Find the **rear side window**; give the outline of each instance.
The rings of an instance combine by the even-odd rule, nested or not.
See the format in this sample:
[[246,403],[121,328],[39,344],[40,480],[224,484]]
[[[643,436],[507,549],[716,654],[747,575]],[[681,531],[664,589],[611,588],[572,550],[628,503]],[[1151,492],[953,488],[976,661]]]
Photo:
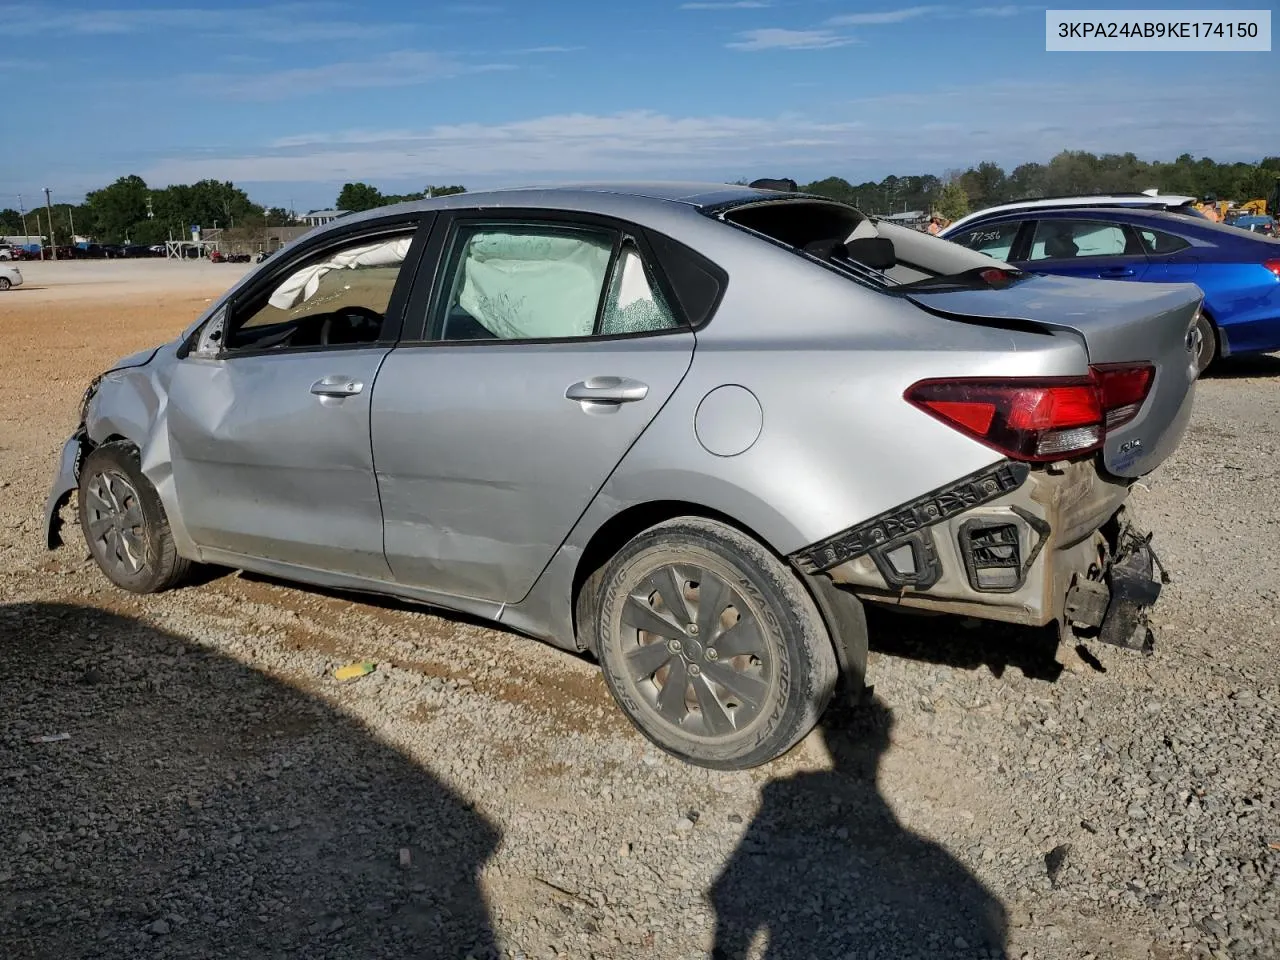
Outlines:
[[1022,225],[1021,221],[1010,222],[976,227],[948,239],[975,251],[1000,260],[1008,260],[1015,240]]
[[1147,228],[1138,228],[1138,233],[1144,247],[1145,252],[1149,254],[1169,254],[1189,247],[1190,243],[1181,237],[1160,231]]
[[442,341],[508,340],[517,341],[555,340],[663,332],[683,327],[649,269],[633,237],[608,229],[555,223],[462,223],[455,231],[449,258],[449,280],[437,305],[433,328]]
[[1033,261],[1049,259],[1068,259],[1101,256],[1119,256],[1126,254],[1127,240],[1124,229],[1119,225],[1095,221],[1059,220],[1042,220],[1037,222],[1029,257]]

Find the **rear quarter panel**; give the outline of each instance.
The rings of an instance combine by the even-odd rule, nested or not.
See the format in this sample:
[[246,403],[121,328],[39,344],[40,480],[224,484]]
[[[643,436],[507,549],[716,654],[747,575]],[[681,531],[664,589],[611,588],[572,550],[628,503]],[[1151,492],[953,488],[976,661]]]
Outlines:
[[[873,291],[795,255],[753,240],[753,246],[729,263],[729,287],[713,321],[698,334],[693,366],[674,396],[621,463],[599,496],[614,511],[651,500],[686,500],[725,513],[755,531],[776,550],[785,554],[1001,460],[1000,454],[946,426],[905,402],[903,392],[920,378],[956,376],[1077,375],[1088,370],[1083,346],[1075,336],[1016,332],[944,320],[892,296]],[[700,442],[700,407],[712,391],[724,385],[741,385],[759,401],[760,422],[757,440],[737,455],[715,455]]]

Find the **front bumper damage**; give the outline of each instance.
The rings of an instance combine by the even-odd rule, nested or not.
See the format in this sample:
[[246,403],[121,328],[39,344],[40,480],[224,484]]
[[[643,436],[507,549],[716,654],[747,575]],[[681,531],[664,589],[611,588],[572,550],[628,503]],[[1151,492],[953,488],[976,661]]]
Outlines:
[[863,522],[791,555],[793,565],[807,576],[823,575],[865,600],[911,608],[1038,626],[1055,622],[1080,636],[1149,652],[1153,642],[1146,615],[1167,579],[1150,547],[1150,536],[1139,535],[1125,506],[1130,482],[1104,476],[1092,461],[1066,462],[1040,467],[1005,461]]
[[59,465],[45,506],[45,531],[47,548],[52,550],[62,545],[60,509],[77,487],[79,480],[79,471],[84,455],[84,443],[86,436],[83,426],[64,443],[59,459]]

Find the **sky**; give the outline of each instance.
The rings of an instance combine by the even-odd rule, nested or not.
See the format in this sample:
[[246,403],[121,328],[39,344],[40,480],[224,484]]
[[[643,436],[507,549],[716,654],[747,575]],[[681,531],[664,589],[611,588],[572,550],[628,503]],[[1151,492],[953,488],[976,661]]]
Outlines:
[[458,182],[470,189],[561,181],[653,178],[721,181],[760,177],[880,179],[889,174],[944,173],[989,159],[1011,167],[1067,149],[1135,153],[1146,159],[1171,159],[1184,152],[1220,160],[1254,160],[1280,151],[1280,60],[1272,53],[1046,53],[1044,7],[993,3],[906,5],[825,0],[417,0],[294,0],[290,2],[66,0],[48,3],[0,1],[0,83],[5,91],[0,136],[0,206],[35,206],[48,185],[57,201],[78,201],[84,193],[133,172],[155,187],[207,178],[235,181],[258,203],[304,210],[330,206],[344,181],[366,181],[391,194]]

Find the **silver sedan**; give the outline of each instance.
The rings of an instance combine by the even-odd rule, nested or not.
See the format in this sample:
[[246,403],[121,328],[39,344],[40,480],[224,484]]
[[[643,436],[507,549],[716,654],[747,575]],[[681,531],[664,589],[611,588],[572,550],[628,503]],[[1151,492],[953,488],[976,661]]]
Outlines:
[[1144,615],[1160,589],[1152,551],[1125,507],[1130,485],[1169,456],[1186,428],[1194,393],[1197,289],[1028,275],[987,257],[814,196],[724,185],[606,185],[468,194],[372,210],[317,229],[254,269],[174,341],[122,360],[91,383],[50,493],[46,516],[50,547],[59,543],[60,508],[74,491],[83,535],[106,577],[123,589],[149,593],[179,584],[194,562],[229,566],[326,586],[383,593],[475,615],[598,659],[616,701],[647,738],[687,761],[725,769],[757,765],[785,752],[811,729],[837,689],[859,690],[867,660],[866,601],[1066,629],[1140,649],[1151,642]]

